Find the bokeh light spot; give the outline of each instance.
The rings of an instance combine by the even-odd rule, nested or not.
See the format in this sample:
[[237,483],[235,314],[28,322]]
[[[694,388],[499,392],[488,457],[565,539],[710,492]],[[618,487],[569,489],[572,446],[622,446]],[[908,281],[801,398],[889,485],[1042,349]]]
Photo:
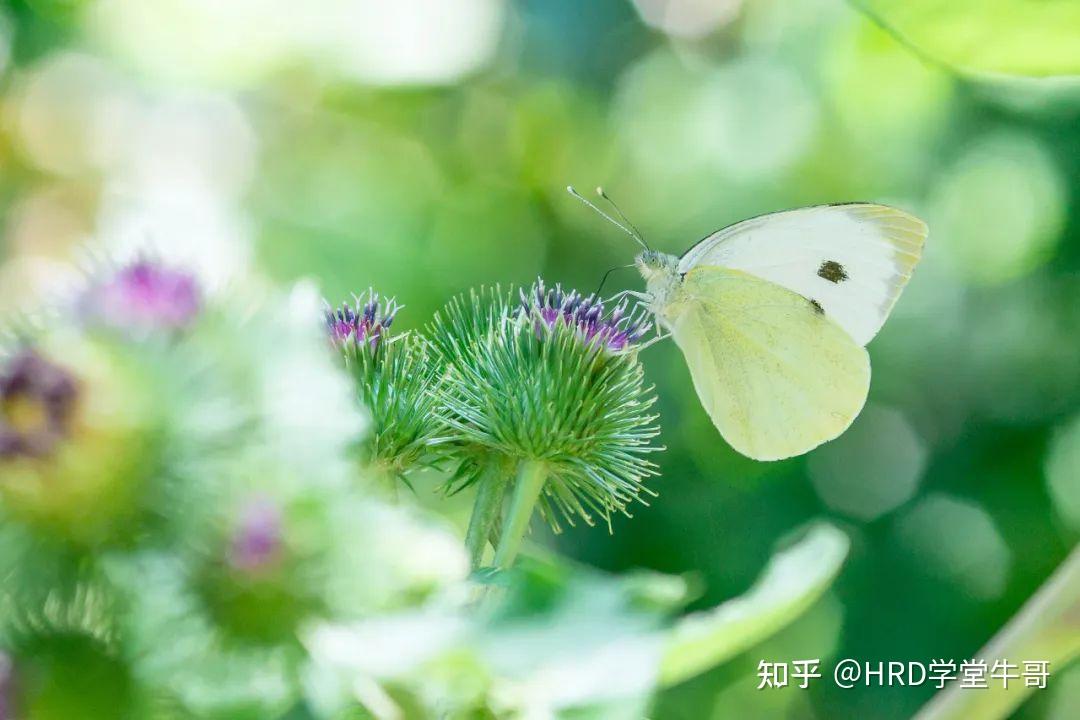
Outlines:
[[810,478],[819,496],[831,509],[865,521],[873,520],[894,509],[914,495],[926,464],[927,452],[921,440],[901,413],[891,408],[870,405],[865,409],[847,432],[810,455],[808,463]]
[[645,24],[672,36],[691,39],[703,38],[735,19],[742,5],[742,0],[633,0],[634,5]]
[[493,57],[500,38],[503,21],[503,0],[407,0],[383,1],[327,0],[315,13],[320,31],[312,37],[312,54],[328,68],[354,80],[379,85],[445,84],[453,82],[481,67]]
[[493,56],[501,36],[504,10],[502,0],[398,0],[389,3],[376,0],[316,0],[299,4],[278,0],[97,0],[86,12],[89,28],[100,43],[144,73],[169,82],[243,86],[259,83],[287,69],[310,66],[330,76],[381,85],[449,83],[482,66]]
[[1080,415],[1077,415],[1055,433],[1050,445],[1045,467],[1047,486],[1059,513],[1073,528],[1080,528]]
[[986,601],[999,597],[1004,590],[1010,574],[1012,554],[989,514],[977,504],[940,494],[934,494],[925,498],[898,522],[897,531],[899,541],[909,552],[914,562],[927,573],[957,585],[974,599]]
[[104,62],[86,55],[74,53],[59,53],[48,58],[20,77],[14,97],[19,147],[32,164],[46,171],[67,175],[85,173],[94,169],[105,147],[104,137],[111,127],[115,130],[121,118],[118,108],[123,102],[123,84],[113,69]]
[[981,138],[968,148],[954,164],[944,172],[934,195],[937,199],[930,221],[934,236],[948,248],[955,274],[975,284],[994,285],[1024,276],[1054,255],[1064,223],[1066,204],[1063,176],[1046,150],[1030,136],[1002,133]]
[[[623,76],[617,104],[619,131],[631,155],[648,171],[661,174],[716,169],[738,180],[755,180],[787,170],[809,150],[819,123],[819,109],[807,85],[791,67],[763,57],[748,56],[715,67],[702,59],[692,65],[665,51],[658,51],[632,68]],[[672,165],[671,157],[680,157],[682,162]]]

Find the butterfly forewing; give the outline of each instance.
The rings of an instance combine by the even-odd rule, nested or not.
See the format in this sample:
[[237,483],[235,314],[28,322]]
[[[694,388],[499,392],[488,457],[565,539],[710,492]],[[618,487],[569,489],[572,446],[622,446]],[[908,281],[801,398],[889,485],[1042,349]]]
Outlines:
[[830,318],[863,346],[879,331],[921,256],[928,228],[921,220],[892,207],[867,203],[807,207],[755,217],[717,231],[694,246],[680,259],[678,271],[684,274],[697,267],[717,266],[741,270],[790,290],[812,303],[812,307]]

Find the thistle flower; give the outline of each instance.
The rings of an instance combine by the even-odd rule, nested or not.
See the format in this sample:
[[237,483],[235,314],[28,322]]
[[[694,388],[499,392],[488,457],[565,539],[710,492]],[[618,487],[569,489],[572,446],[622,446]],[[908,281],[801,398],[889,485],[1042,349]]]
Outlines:
[[243,509],[230,546],[229,563],[235,569],[245,572],[256,572],[273,564],[280,556],[282,548],[282,519],[280,510],[275,504],[266,499],[256,498],[247,503]]
[[[510,296],[495,289],[455,299],[436,317],[431,336],[446,368],[444,381],[437,391],[452,447],[466,461],[484,454],[517,462],[519,474],[503,536],[523,531],[516,506],[527,508],[526,523],[534,501],[554,529],[578,516],[591,524],[596,515],[608,522],[615,511],[627,514],[628,505],[649,492],[642,483],[657,470],[645,457],[656,449],[650,442],[658,433],[651,408],[655,401],[633,349],[642,336],[643,320],[621,304],[610,312],[599,299],[556,288],[548,290],[539,282],[521,295],[521,305],[511,305]],[[478,481],[480,472],[458,474],[451,491]],[[505,561],[517,551],[513,546],[500,554]]]
[[[119,589],[125,605],[119,615],[122,645],[133,658],[141,693],[162,701],[160,714],[151,713],[149,709],[126,715],[113,714],[107,717],[229,718],[275,718],[284,716],[296,699],[297,654],[288,647],[296,624],[291,609],[275,605],[281,595],[264,596],[262,586],[248,591],[230,571],[212,579],[202,574],[193,575],[189,564],[166,552],[146,552],[116,557],[109,565],[109,580]],[[306,590],[308,583],[296,583]]]
[[[154,478],[161,434],[161,412],[148,393],[153,384],[144,366],[109,343],[100,343],[83,336],[58,335],[0,360],[0,493],[4,514],[79,543],[94,544],[118,533],[138,513],[148,482]],[[64,367],[56,362],[57,357],[64,357]]]
[[350,345],[366,346],[372,350],[377,349],[384,334],[387,334],[400,308],[393,298],[381,301],[378,295],[370,288],[366,296],[354,296],[354,304],[343,303],[340,309],[327,308],[326,321],[331,340],[336,344],[344,348]]
[[616,352],[624,350],[641,340],[648,328],[647,313],[642,309],[627,314],[628,303],[624,301],[606,314],[603,302],[594,295],[583,296],[576,291],[565,292],[559,284],[547,290],[542,279],[538,278],[531,291],[520,290],[521,309],[524,313],[535,316],[538,333],[545,325],[549,331],[559,322],[575,330],[579,338],[586,344],[597,343],[609,351]]
[[341,352],[346,365],[353,377],[359,403],[370,412],[372,428],[362,446],[363,459],[376,471],[404,480],[406,472],[429,463],[431,443],[441,428],[435,408],[436,400],[431,391],[438,379],[438,369],[432,361],[427,342],[417,334],[391,335],[390,328],[400,307],[393,299],[381,299],[372,289],[366,295],[355,298],[353,305],[343,304],[340,309],[326,311],[327,330],[332,342]]
[[115,329],[145,332],[159,330],[179,330],[190,326],[202,310],[202,300],[196,279],[192,274],[148,260],[139,260],[124,267],[92,286],[82,301],[84,315],[91,321]]
[[66,370],[50,362],[33,349],[23,349],[0,367],[0,461],[20,456],[41,458],[48,455],[68,432],[78,392],[75,380]]

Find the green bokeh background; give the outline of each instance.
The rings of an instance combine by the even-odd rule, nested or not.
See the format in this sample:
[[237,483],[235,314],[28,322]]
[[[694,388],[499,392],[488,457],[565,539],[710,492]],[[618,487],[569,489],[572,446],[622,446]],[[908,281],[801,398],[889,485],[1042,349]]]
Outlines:
[[[952,71],[930,47],[919,55],[839,0],[732,0],[723,18],[692,39],[649,25],[627,0],[482,2],[497,18],[482,58],[448,77],[382,78],[270,43],[255,60],[211,46],[198,67],[170,61],[162,46],[201,52],[199,15],[187,25],[108,22],[84,0],[9,0],[2,14],[7,59],[0,82],[0,215],[3,221],[0,303],[8,311],[65,282],[63,267],[86,242],[126,248],[136,233],[164,254],[175,252],[229,273],[260,273],[280,283],[311,276],[331,301],[372,286],[404,303],[402,327],[421,327],[451,295],[478,285],[546,280],[590,291],[607,269],[631,262],[635,245],[568,197],[563,188],[603,185],[656,248],[677,253],[718,227],[758,213],[821,202],[867,200],[894,203],[929,221],[926,258],[882,333],[869,345],[875,372],[868,409],[848,436],[803,458],[767,465],[743,459],[725,446],[697,402],[681,357],[670,342],[644,352],[647,375],[657,387],[663,431],[658,498],[612,528],[580,528],[536,538],[570,557],[606,569],[648,568],[698,577],[703,608],[747,589],[779,537],[812,518],[826,516],[851,533],[853,553],[833,591],[806,617],[762,648],[663,695],[655,717],[907,717],[931,695],[931,687],[838,689],[827,681],[798,692],[753,692],[758,659],[851,658],[873,661],[970,658],[1037,588],[1077,542],[1080,519],[1080,93],[1068,78],[1042,81]],[[1063,717],[1080,702],[1075,674],[1026,704],[1021,717]],[[115,232],[115,209],[147,200],[141,189],[157,154],[179,190],[160,182],[144,219]],[[242,12],[255,27],[289,4],[244,2],[234,45],[252,47]],[[378,43],[401,42],[402,58],[438,52],[439,45],[384,37]],[[641,287],[631,271],[615,273],[604,291]],[[202,151],[184,173],[188,142]],[[187,222],[172,234],[161,229],[176,217]],[[417,485],[422,496],[439,482],[434,476]],[[202,129],[186,135],[185,117]]]

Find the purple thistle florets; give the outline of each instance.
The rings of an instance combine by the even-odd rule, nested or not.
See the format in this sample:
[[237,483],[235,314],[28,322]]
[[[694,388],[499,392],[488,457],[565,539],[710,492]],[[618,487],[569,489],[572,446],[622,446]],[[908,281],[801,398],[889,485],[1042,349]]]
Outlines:
[[390,328],[400,307],[393,298],[380,300],[379,296],[370,289],[366,296],[354,297],[354,304],[344,303],[340,309],[335,310],[328,306],[326,313],[327,330],[332,341],[342,347],[350,343],[358,345],[366,345],[373,350],[377,348],[381,340]]
[[32,349],[24,349],[0,365],[0,460],[11,459],[19,456],[37,458],[47,456],[67,434],[78,394],[76,381],[67,371],[53,364]]
[[254,572],[274,564],[280,555],[282,547],[282,518],[278,507],[267,499],[257,498],[248,502],[241,512],[238,524],[233,536],[229,552],[229,563],[235,569],[246,572]]
[[559,284],[548,290],[540,278],[529,292],[520,290],[521,306],[524,312],[534,313],[537,319],[537,331],[540,335],[545,328],[552,329],[560,321],[568,327],[575,329],[579,337],[587,344],[595,343],[609,351],[618,352],[634,345],[646,334],[648,326],[647,315],[644,311],[627,311],[628,303],[624,300],[610,312],[606,313],[603,301],[594,295],[584,296],[576,291],[565,292]]
[[90,290],[85,301],[85,309],[90,319],[110,327],[125,330],[151,331],[158,330],[179,330],[188,327],[197,317],[202,307],[202,297],[195,277],[190,273],[170,268],[148,260],[138,260],[120,269]]

